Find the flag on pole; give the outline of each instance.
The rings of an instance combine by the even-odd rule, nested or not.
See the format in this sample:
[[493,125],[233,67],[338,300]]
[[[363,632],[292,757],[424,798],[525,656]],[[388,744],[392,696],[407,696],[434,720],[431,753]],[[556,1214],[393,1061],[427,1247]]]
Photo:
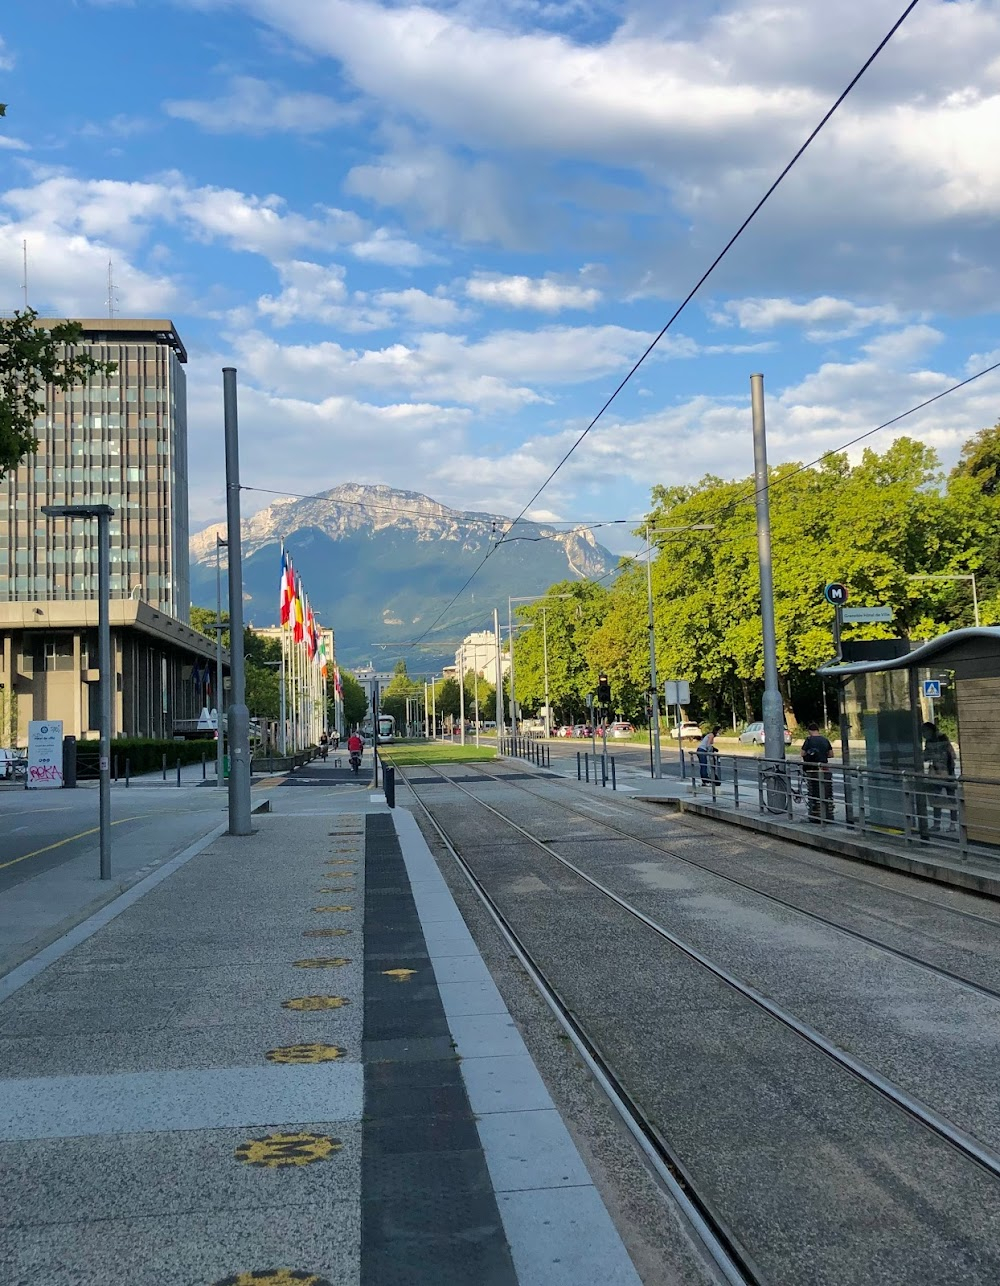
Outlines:
[[307,601],[306,620],[305,619],[306,630],[306,646],[307,658],[312,660],[316,654],[317,648],[317,635],[314,616],[311,606]]
[[328,659],[326,651],[326,645],[325,638],[321,633],[319,641],[319,660],[321,676],[326,680],[328,673]]
[[293,593],[291,563],[286,552],[282,546],[281,559],[279,597],[280,625],[284,626],[288,624],[291,613]]
[[292,616],[294,642],[299,643],[303,642],[304,630],[303,595],[300,577],[295,578],[294,598]]

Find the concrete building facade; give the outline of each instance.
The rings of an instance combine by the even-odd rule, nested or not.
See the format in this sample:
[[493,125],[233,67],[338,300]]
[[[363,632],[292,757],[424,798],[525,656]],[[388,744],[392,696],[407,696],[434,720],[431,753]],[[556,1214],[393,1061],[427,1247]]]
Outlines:
[[[496,637],[492,631],[483,631],[469,634],[463,641],[463,648],[455,652],[455,674],[462,667],[464,659],[464,673],[475,673],[494,686],[497,687],[496,660]],[[510,666],[509,655],[501,651],[501,671],[503,676],[508,675]]]

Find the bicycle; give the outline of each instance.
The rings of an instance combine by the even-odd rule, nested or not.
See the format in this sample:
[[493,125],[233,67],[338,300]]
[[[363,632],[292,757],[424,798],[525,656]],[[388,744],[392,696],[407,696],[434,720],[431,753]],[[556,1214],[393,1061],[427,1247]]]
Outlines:
[[799,765],[786,762],[762,770],[760,774],[760,793],[762,805],[770,814],[789,814],[792,810],[792,803],[800,803],[803,797],[804,789],[802,770]]

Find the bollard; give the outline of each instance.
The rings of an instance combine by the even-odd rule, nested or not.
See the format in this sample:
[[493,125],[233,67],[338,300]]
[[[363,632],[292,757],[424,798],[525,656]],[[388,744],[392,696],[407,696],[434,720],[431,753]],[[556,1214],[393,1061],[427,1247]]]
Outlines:
[[125,783],[127,789],[130,784],[130,759],[126,756],[125,767]]
[[608,778],[607,769],[606,757],[603,753],[601,757],[602,779],[602,788],[606,787]]
[[70,735],[63,737],[63,788],[77,788],[77,740],[75,736]]
[[584,755],[585,781],[589,784],[590,778],[589,752],[585,752]]
[[113,772],[113,779],[116,783],[119,779],[119,755],[114,755]]
[[203,781],[207,779],[207,758],[204,752],[202,756]]
[[167,757],[165,751],[162,755],[161,770],[162,768],[162,779],[165,783],[166,779]]
[[386,803],[389,808],[395,808],[395,770],[393,765],[384,762],[383,767],[383,787]]
[[181,761],[179,757],[176,762],[176,784],[178,788],[181,786]]
[[578,781],[581,780],[582,773],[581,770],[581,756],[579,751],[576,752],[577,768],[577,777]]
[[612,790],[616,792],[616,766],[614,757],[612,756],[610,761],[611,767]]

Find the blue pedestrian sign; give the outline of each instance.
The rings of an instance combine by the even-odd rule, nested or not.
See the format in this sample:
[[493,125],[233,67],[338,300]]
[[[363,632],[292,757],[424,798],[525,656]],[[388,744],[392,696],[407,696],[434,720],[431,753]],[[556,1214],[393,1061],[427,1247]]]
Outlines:
[[940,699],[941,695],[941,681],[938,679],[928,679],[923,681],[923,696],[928,699]]

